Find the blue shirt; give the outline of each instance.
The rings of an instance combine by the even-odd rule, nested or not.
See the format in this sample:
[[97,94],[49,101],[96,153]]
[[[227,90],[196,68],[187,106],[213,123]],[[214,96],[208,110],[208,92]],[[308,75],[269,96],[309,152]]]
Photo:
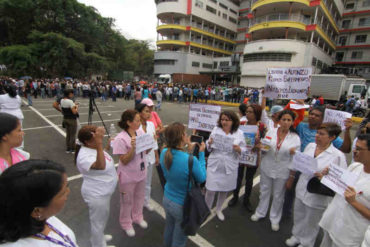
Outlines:
[[[315,141],[315,137],[317,130],[313,129],[310,129],[308,123],[304,123],[300,122],[296,128],[296,130],[301,140],[301,152],[303,152],[306,146],[310,143],[314,143]],[[339,150],[343,143],[343,140],[339,137],[338,137],[331,143]]]
[[[165,153],[166,155],[167,148],[164,148],[161,153],[160,158],[160,162],[164,175],[166,182],[164,190],[164,195],[170,200],[183,206],[187,192],[188,176],[189,176],[188,161],[189,154],[185,152],[177,150],[172,149],[171,152],[173,156],[172,164],[170,170],[168,171],[164,163]],[[194,156],[193,163],[192,176],[196,182],[201,183],[205,181],[206,179],[205,156],[204,152],[199,152],[199,160]]]
[[198,92],[198,89],[193,89],[193,96],[197,96]]
[[144,99],[149,97],[149,90],[148,89],[144,89],[142,94],[142,98]]

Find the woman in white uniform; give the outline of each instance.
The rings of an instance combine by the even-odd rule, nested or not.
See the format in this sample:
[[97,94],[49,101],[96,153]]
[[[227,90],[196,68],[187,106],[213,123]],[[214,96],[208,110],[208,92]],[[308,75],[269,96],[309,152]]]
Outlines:
[[362,245],[362,247],[368,247],[370,242],[369,230],[370,220],[370,134],[362,134],[358,136],[354,153],[355,163],[351,164],[347,170],[358,175],[358,177],[353,187],[347,187],[344,196],[336,194],[334,198],[328,207],[319,223],[320,227],[324,230],[324,235],[320,247],[357,247]]
[[155,127],[153,122],[149,121],[148,121],[151,117],[151,113],[149,108],[146,104],[140,103],[134,108],[139,112],[141,123],[141,125],[139,129],[143,130],[145,133],[149,134],[153,137],[154,141],[154,146],[146,156],[147,160],[147,174],[145,190],[145,194],[144,207],[151,211],[153,210],[153,208],[150,204],[151,184],[152,180],[152,176],[153,166],[159,164],[158,145],[156,139],[156,132]]
[[113,158],[103,150],[103,141],[105,130],[103,127],[90,126],[88,125],[81,128],[78,134],[78,139],[81,145],[77,145],[76,154],[76,165],[83,177],[83,181],[81,189],[81,194],[89,209],[89,213],[91,230],[90,242],[92,247],[107,247],[106,242],[112,239],[112,235],[104,235],[104,230],[109,216],[111,196],[115,190],[118,179],[114,164]]
[[[225,111],[220,114],[217,127],[214,128],[207,143],[207,147],[210,152],[207,168],[206,192],[205,199],[208,206],[211,210],[216,192],[218,192],[218,198],[216,206],[216,214],[219,220],[223,221],[225,218],[222,212],[222,206],[227,196],[228,192],[234,190],[236,187],[240,153],[246,146],[243,133],[239,128],[239,119],[235,113],[231,111]],[[223,150],[219,147],[223,145],[217,145],[216,140],[220,138],[229,138],[233,139],[231,146],[227,147]]]
[[[12,115],[18,118],[22,127],[24,116],[22,112],[21,107],[22,102],[20,96],[17,95],[17,90],[15,85],[6,85],[5,89],[7,93],[3,95],[0,95],[0,112],[4,112]],[[24,140],[19,148],[23,149],[24,145]]]
[[[299,247],[313,247],[320,228],[318,224],[325,210],[333,197],[307,192],[307,185],[311,177],[305,174],[301,174],[296,187],[296,198],[294,204],[294,222],[292,232],[292,236],[285,241],[288,246],[295,246],[300,243]],[[341,132],[341,128],[337,124],[331,123],[324,123],[318,128],[315,139],[315,143],[311,143],[306,146],[304,153],[316,159],[318,165],[317,170],[321,171],[328,167],[330,164],[338,166],[345,169],[347,166],[346,159],[343,153],[333,146],[332,141],[336,139]],[[287,186],[291,186],[294,180],[295,171],[292,171],[287,183]]]
[[261,173],[260,188],[260,200],[255,212],[251,217],[251,221],[257,221],[261,218],[265,217],[269,208],[271,193],[273,197],[270,214],[271,227],[273,231],[279,231],[279,223],[281,219],[284,200],[284,195],[287,181],[289,177],[290,171],[289,169],[292,162],[292,156],[297,148],[298,150],[301,143],[298,134],[293,130],[293,125],[295,118],[295,113],[289,110],[283,110],[277,118],[278,119],[280,127],[271,129],[267,132],[266,137],[271,139],[271,144],[269,150],[262,155],[262,160],[260,169]]
[[283,106],[277,105],[272,106],[270,110],[271,118],[269,118],[265,109],[266,107],[266,97],[263,97],[261,107],[262,107],[262,111],[261,120],[267,127],[268,131],[269,130],[275,129],[279,127],[279,122],[278,117],[280,112],[284,110]]
[[59,247],[63,246],[74,247],[78,247],[75,236],[71,229],[54,216],[62,211],[70,192],[64,167],[58,164],[48,160],[27,160],[10,167],[0,177],[0,242],[2,247]]

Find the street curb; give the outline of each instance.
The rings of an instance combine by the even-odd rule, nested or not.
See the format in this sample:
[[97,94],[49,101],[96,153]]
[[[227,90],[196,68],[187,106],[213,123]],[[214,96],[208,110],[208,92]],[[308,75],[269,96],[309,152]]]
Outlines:
[[[218,105],[226,106],[237,107],[241,104],[239,103],[234,103],[219,101],[212,100],[208,100],[207,103],[207,104]],[[357,117],[351,117],[352,121],[356,123],[361,123],[363,120],[363,118]],[[199,100],[199,103],[205,103],[205,100]],[[304,116],[308,116],[308,111],[305,111],[305,112]],[[266,108],[267,112],[269,110],[267,106]]]

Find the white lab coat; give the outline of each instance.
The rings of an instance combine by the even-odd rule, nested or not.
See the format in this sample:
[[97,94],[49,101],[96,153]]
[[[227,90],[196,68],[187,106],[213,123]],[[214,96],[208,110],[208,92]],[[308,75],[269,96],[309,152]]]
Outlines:
[[[294,207],[294,223],[292,233],[300,242],[303,246],[308,247],[314,246],[315,240],[320,229],[318,223],[324,211],[332,199],[331,197],[307,192],[307,184],[312,177],[305,174],[301,174],[296,187],[296,197]],[[322,170],[331,164],[333,164],[345,169],[347,166],[346,159],[343,153],[337,149],[331,144],[326,150],[319,154],[316,158],[318,165],[318,171]],[[305,147],[304,153],[314,158],[314,156],[317,144],[315,143],[310,143]]]
[[275,129],[274,123],[272,119],[268,117],[266,110],[263,110],[261,116],[261,122],[265,124],[267,127],[268,131],[271,130],[276,129],[280,126],[278,124],[276,128]]
[[[230,152],[226,152],[214,149],[211,148],[207,140],[207,149],[211,152],[208,159],[207,170],[207,175],[206,186],[207,190],[214,191],[231,191],[236,188],[239,163],[239,154],[234,151]],[[215,135],[218,134],[234,138],[233,144],[241,147],[242,151],[246,149],[246,145],[242,130],[238,130],[231,134],[226,135],[224,131],[220,127],[215,127],[211,133],[210,138],[214,138]]]
[[370,224],[365,233],[365,234],[363,242],[361,246],[362,247],[370,247]]
[[292,147],[298,150],[301,144],[299,136],[295,133],[289,132],[285,138],[281,146],[279,151],[277,151],[277,134],[278,128],[268,130],[266,137],[271,137],[271,145],[269,151],[262,154],[260,189],[260,200],[256,211],[256,215],[261,218],[266,216],[269,207],[270,199],[273,190],[273,198],[270,213],[270,220],[272,224],[279,224],[281,219],[284,200],[285,184],[289,176],[292,157],[289,151]]
[[[337,194],[326,210],[319,224],[323,229],[329,233],[330,237],[335,244],[339,246],[346,247],[360,246],[364,238],[365,233],[370,223],[370,221],[360,214],[354,207],[347,203],[343,196]],[[356,200],[368,208],[370,208],[370,174],[364,172],[363,166],[361,163],[355,162],[348,167],[348,170],[354,173],[360,174],[354,186],[357,193]]]

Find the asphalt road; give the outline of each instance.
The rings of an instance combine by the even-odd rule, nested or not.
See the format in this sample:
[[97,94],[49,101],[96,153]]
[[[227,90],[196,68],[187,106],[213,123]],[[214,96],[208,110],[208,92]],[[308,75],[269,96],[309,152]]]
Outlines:
[[[25,151],[31,152],[31,158],[48,159],[61,163],[66,167],[71,192],[67,203],[63,211],[57,216],[74,231],[80,247],[90,247],[89,238],[90,233],[89,226],[88,209],[80,194],[82,179],[73,162],[73,154],[65,154],[65,131],[61,126],[63,116],[52,107],[53,99],[33,99],[33,107],[23,106],[22,109],[25,117],[23,123],[25,134]],[[207,247],[239,246],[248,247],[278,247],[285,246],[284,241],[289,237],[292,226],[292,218],[283,218],[280,224],[280,231],[272,233],[269,220],[264,219],[256,223],[249,220],[251,213],[247,212],[240,203],[235,208],[227,208],[227,202],[224,206],[225,222],[220,222],[213,214],[201,228],[196,236],[189,239],[187,246],[192,247],[198,246]],[[119,199],[117,191],[112,196],[109,221],[106,230],[106,234],[113,234],[113,240],[108,244],[113,244],[119,247],[156,247],[163,246],[164,212],[161,206],[163,194],[156,171],[154,168],[152,187],[152,204],[156,210],[150,212],[144,209],[144,216],[149,225],[148,229],[143,230],[135,226],[136,234],[135,238],[129,238],[121,228],[118,221],[119,211]],[[117,123],[122,112],[127,109],[133,108],[135,102],[121,99],[114,103],[109,99],[106,103],[97,98],[96,102],[108,129],[111,123]],[[159,115],[165,125],[175,121],[187,124],[188,120],[188,104],[181,104],[164,102]],[[77,98],[80,103],[80,121],[83,125],[87,124],[88,110],[88,99]],[[254,207],[257,207],[259,190],[259,175],[256,173],[251,201]],[[94,124],[102,125],[95,111],[93,115]],[[223,109],[229,109],[237,111],[236,107],[223,107]],[[352,137],[357,127],[353,126]]]

